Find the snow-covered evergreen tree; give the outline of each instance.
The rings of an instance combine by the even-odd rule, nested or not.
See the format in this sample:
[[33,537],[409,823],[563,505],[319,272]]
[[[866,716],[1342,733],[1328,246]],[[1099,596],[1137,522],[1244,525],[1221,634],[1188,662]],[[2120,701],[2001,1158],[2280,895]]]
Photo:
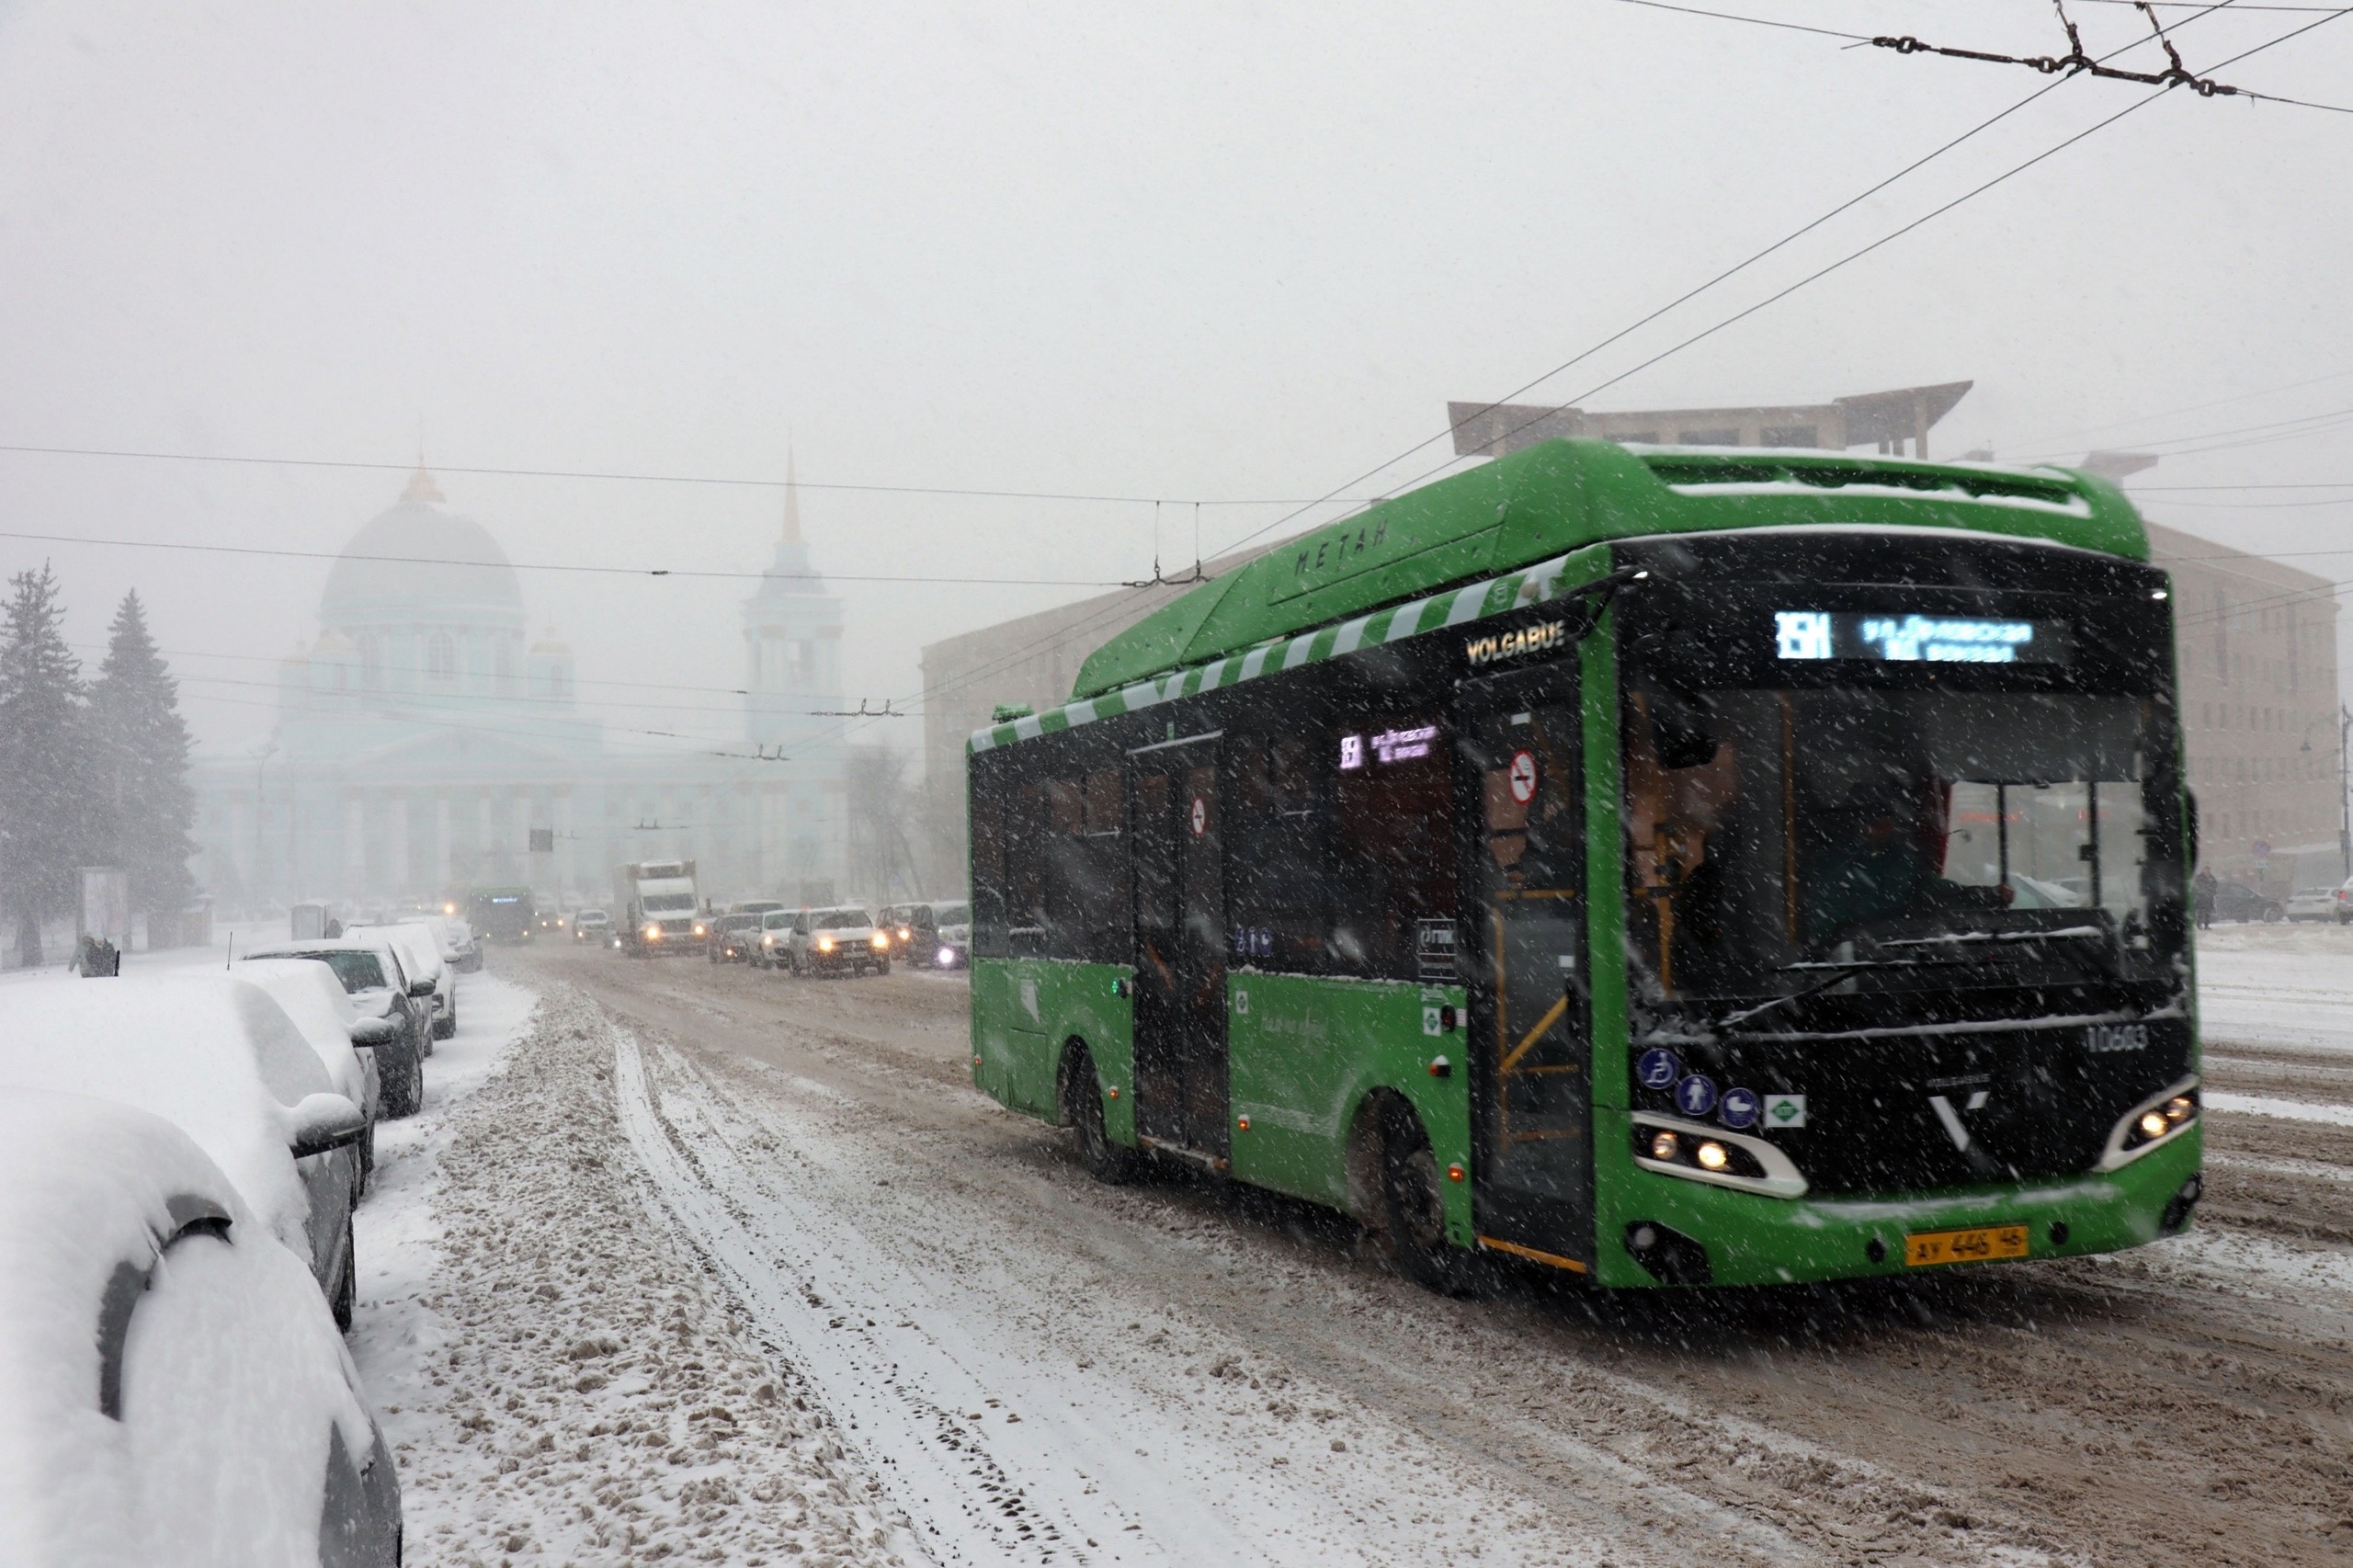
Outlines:
[[187,865],[195,849],[191,835],[196,805],[188,778],[190,737],[176,706],[176,686],[150,633],[140,599],[134,590],[125,595],[111,626],[108,653],[89,696],[91,732],[112,863],[127,871],[132,909],[151,915],[176,913],[186,906],[194,887]]
[[63,640],[57,582],[46,564],[38,572],[22,572],[10,578],[11,595],[0,621],[0,899],[17,923],[17,946],[22,961],[28,965],[41,960],[40,923],[45,917],[73,910],[79,896],[77,870],[91,848],[93,822],[88,720],[79,666]]

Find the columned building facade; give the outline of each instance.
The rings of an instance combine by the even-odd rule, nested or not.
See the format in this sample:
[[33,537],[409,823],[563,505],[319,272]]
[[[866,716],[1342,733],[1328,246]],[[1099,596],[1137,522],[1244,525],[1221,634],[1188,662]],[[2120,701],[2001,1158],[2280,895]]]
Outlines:
[[603,722],[580,710],[572,650],[551,627],[531,637],[517,574],[487,528],[449,508],[434,478],[420,467],[395,505],[363,526],[331,569],[319,610],[320,631],[280,665],[278,726],[257,753],[199,762],[198,879],[228,911],[315,898],[362,907],[435,902],[476,885],[530,885],[540,897],[604,903],[616,863],[692,857],[710,897],[831,898],[845,862],[843,746],[806,712],[838,706],[841,608],[811,568],[791,488],[775,564],[742,611],[751,665],[743,739],[700,752],[654,749],[660,742],[608,739]]

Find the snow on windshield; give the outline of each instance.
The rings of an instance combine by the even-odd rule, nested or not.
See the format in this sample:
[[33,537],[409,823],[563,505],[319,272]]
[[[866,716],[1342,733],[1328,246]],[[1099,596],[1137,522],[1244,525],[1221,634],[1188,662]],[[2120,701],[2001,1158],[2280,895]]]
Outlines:
[[361,949],[269,949],[249,955],[254,959],[296,959],[315,960],[326,964],[347,993],[389,986],[378,953]]

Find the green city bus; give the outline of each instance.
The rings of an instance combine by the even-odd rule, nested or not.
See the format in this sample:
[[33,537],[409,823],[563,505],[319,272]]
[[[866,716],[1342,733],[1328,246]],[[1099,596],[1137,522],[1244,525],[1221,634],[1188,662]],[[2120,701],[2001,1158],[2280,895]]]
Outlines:
[[1066,707],[999,722],[970,741],[973,1081],[1005,1105],[1075,1130],[1088,1168],[1108,1181],[1165,1159],[1353,1213],[1409,1276],[1448,1289],[1483,1250],[1624,1286],[1780,1283],[2131,1247],[2185,1228],[2200,1191],[2200,1090],[2185,886],[2196,842],[2176,706],[2173,602],[2134,510],[2114,486],[2076,472],[1777,450],[1699,450],[1552,440],[1389,501],[1290,543],[1162,607],[1086,659]]

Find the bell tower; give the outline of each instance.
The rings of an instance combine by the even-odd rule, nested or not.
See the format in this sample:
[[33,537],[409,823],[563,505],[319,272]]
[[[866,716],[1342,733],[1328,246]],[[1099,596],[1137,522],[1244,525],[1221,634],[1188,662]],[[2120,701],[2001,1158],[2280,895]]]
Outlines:
[[781,528],[770,565],[744,608],[746,741],[770,761],[753,764],[758,780],[762,881],[790,903],[832,901],[846,856],[846,754],[841,719],[824,716],[844,708],[841,650],[843,607],[814,570],[802,531],[794,459],[789,450]]

